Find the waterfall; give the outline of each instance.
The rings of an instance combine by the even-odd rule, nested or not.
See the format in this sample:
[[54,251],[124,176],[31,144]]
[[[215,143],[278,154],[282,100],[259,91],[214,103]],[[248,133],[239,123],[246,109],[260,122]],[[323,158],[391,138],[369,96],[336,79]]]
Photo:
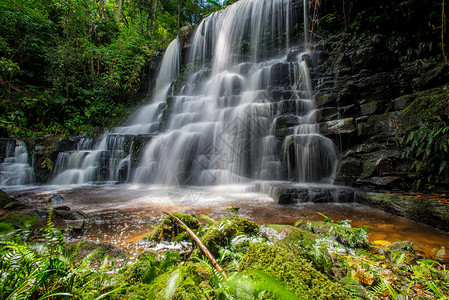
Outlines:
[[28,158],[28,154],[25,143],[23,141],[15,140],[8,140],[5,147],[4,152],[1,156],[4,157],[4,161],[0,163],[0,187],[8,186],[25,185],[34,183],[34,172],[33,168],[29,165]]
[[[306,62],[313,55],[306,49],[307,29],[307,1],[291,0],[242,0],[225,9],[212,14],[201,22],[194,33],[188,53],[181,63],[179,42],[176,38],[165,51],[153,98],[147,104],[137,110],[125,125],[116,128],[88,149],[80,146],[76,151],[60,154],[57,164],[56,176],[52,183],[61,184],[77,184],[95,181],[130,181],[143,184],[188,185],[214,185],[250,182],[254,180],[273,181],[292,180],[298,182],[331,183],[335,169],[336,155],[332,141],[320,135],[314,117],[315,107],[310,76]],[[134,139],[139,136],[146,136],[143,151],[133,151]],[[280,125],[288,118],[287,134],[278,134]],[[304,31],[299,30],[303,20]]]
[[155,134],[160,130],[160,119],[164,110],[166,105],[165,101],[173,83],[179,72],[179,42],[176,38],[167,48],[162,61],[155,89],[154,95],[147,104],[141,107],[129,120],[126,125],[115,128],[111,134],[105,134],[99,141],[95,142],[91,139],[82,138],[78,143],[75,151],[61,152],[58,155],[55,170],[55,176],[51,183],[57,185],[78,184],[82,184],[94,182],[116,182],[114,181],[126,182],[129,177],[131,169],[131,159],[133,146],[132,135]]

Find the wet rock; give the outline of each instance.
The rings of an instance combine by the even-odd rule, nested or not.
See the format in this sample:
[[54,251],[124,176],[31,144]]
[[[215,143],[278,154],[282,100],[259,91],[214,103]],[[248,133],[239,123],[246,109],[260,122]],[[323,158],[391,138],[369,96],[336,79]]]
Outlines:
[[401,110],[407,107],[415,100],[416,96],[412,94],[407,95],[401,96],[393,100],[393,106],[395,110]]
[[269,189],[269,195],[279,204],[289,204],[309,202],[319,203],[334,202],[352,202],[354,195],[354,189],[335,186],[302,186],[291,184],[286,184],[280,183],[278,184],[272,184]]
[[378,115],[374,115],[370,116],[363,122],[358,123],[357,127],[357,131],[359,136],[368,135],[375,135],[375,134],[383,136],[395,136],[399,128],[399,112],[392,112]]
[[380,193],[364,192],[358,191],[355,196],[356,202],[376,208],[403,217],[441,229],[445,231],[449,231],[449,204],[442,201],[434,201],[429,199],[419,198],[413,196],[389,193]]
[[271,71],[271,86],[290,86],[289,69],[289,64],[287,63],[277,63],[272,66]]
[[361,115],[371,115],[385,112],[386,108],[385,109],[384,101],[373,101],[375,102],[371,102],[364,104],[360,105]]
[[55,195],[51,197],[48,202],[58,203],[59,202],[63,202],[64,200],[62,196],[60,195]]
[[398,252],[408,254],[414,254],[415,252],[413,243],[410,241],[403,241],[399,242],[395,242],[387,246],[382,246],[384,247],[379,248],[378,252],[381,254],[384,254],[388,252]]
[[300,120],[299,120],[298,116],[292,115],[287,115],[277,118],[275,121],[275,135],[279,138],[285,137],[288,133],[290,127],[296,126],[300,124]]
[[55,217],[57,217],[61,218],[65,220],[79,220],[83,221],[88,220],[88,216],[83,212],[79,211],[72,211],[69,207],[65,206],[61,206],[63,207],[58,207],[54,209],[53,213]]
[[345,118],[347,119],[342,119],[329,121],[325,122],[319,124],[319,130],[322,135],[327,136],[332,135],[347,134],[355,132],[355,127],[354,118]]
[[357,44],[353,45],[358,47],[351,54],[351,60],[354,70],[362,70],[364,69],[375,72],[380,72],[392,70],[394,65],[394,60],[393,56],[388,49],[385,44],[385,36],[378,34],[372,36],[364,37],[360,40],[358,46]]
[[357,180],[357,185],[363,184],[367,186],[371,186],[378,187],[384,189],[393,189],[398,186],[405,180],[401,177],[395,176],[388,176],[384,177],[376,176],[370,178]]
[[340,113],[342,118],[355,117],[359,115],[360,115],[360,107],[356,104],[352,104],[343,107],[340,109]]
[[196,26],[183,26],[179,31],[178,37],[179,35],[179,40],[181,47],[181,48],[185,48],[190,47],[191,39],[192,36],[196,28]]
[[336,108],[323,108],[321,109],[317,109],[315,112],[315,118],[317,123],[319,123],[327,121],[336,119],[338,117],[338,113]]
[[363,168],[363,164],[360,158],[353,157],[349,157],[343,159],[338,162],[336,176],[334,180],[334,184],[337,184],[349,186],[353,186],[355,182],[362,172]]
[[375,175],[381,175],[385,173],[390,173],[390,170],[388,170],[389,162],[392,160],[398,159],[399,155],[396,150],[383,149],[385,150],[376,151],[366,154],[361,155],[362,160],[363,164],[362,172],[360,176],[361,179],[365,179],[371,177]]
[[444,63],[427,72],[421,77],[417,80],[416,85],[417,90],[422,90],[429,89],[443,85],[449,82],[449,64],[445,63]]
[[57,152],[61,152],[74,150],[76,149],[77,141],[75,141],[68,139],[59,139],[57,146]]
[[32,214],[33,215],[39,218],[46,218],[48,217],[48,213],[47,210],[43,209],[37,209],[33,211]]
[[84,220],[66,220],[65,223],[67,226],[67,232],[71,234],[79,234],[83,232],[87,224],[88,223]]
[[320,91],[315,95],[315,99],[317,107],[321,107],[330,106],[336,105],[337,101],[338,97],[339,98],[338,94],[333,92]]

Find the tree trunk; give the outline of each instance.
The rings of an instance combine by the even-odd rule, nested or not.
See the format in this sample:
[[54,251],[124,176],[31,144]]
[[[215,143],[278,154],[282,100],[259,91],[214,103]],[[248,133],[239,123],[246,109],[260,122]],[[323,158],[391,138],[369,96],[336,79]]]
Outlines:
[[119,0],[118,6],[117,17],[117,22],[120,22],[122,8],[123,4],[123,0]]

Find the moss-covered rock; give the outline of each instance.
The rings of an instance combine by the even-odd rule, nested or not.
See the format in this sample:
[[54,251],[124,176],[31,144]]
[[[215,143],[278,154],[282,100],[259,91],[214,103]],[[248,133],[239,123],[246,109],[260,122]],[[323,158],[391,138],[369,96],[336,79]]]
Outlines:
[[15,230],[14,226],[8,223],[4,222],[0,222],[0,235],[2,234],[6,234]]
[[107,242],[98,242],[87,240],[83,240],[81,241],[74,241],[67,244],[67,248],[71,251],[76,251],[76,255],[75,259],[79,260],[83,259],[94,251],[97,251],[97,254],[92,258],[95,260],[101,260],[107,255],[108,257],[115,258],[125,257],[125,251],[123,248],[116,246],[111,243]]
[[0,208],[3,208],[8,204],[13,201],[9,196],[7,193],[0,189]]
[[302,299],[348,299],[349,297],[340,285],[331,281],[323,274],[318,271],[309,263],[303,260],[299,257],[281,247],[264,244],[252,244],[249,248],[245,256],[242,260],[240,268],[243,270],[253,270],[251,269],[261,270],[274,277],[284,284],[294,293]]
[[297,242],[304,243],[315,243],[317,236],[309,231],[304,230],[290,225],[283,225],[271,224],[269,225],[265,225],[261,227],[260,231],[266,235],[271,242],[278,243],[282,243],[289,244]]
[[[159,276],[150,284],[146,283],[137,285],[130,289],[130,296],[134,299],[184,299],[182,300],[199,299],[197,294],[206,293],[210,287],[204,286],[199,275],[199,271],[197,269],[198,265],[194,264],[190,264],[180,267],[174,267],[169,269],[164,273]],[[213,300],[213,295],[209,298]]]
[[390,193],[380,193],[356,192],[356,202],[366,205],[403,217],[419,222],[447,231],[449,231],[449,205],[443,201],[439,200],[426,199],[421,197],[417,197],[409,195]]
[[313,222],[307,222],[301,225],[301,229],[309,231],[317,235],[327,236],[333,238],[342,245],[353,248],[364,248],[369,246],[369,241],[367,237],[367,233],[364,227],[356,228],[351,227],[345,222],[339,224],[331,222],[326,222],[317,221]]
[[[173,240],[177,237],[182,234],[181,239],[190,239],[185,229],[180,225],[170,216],[166,216],[163,221],[145,238],[151,240]],[[196,216],[187,214],[179,213],[174,213],[173,215],[180,219],[186,226],[193,230],[197,229],[201,226]]]
[[15,227],[16,229],[25,227],[27,225],[32,225],[36,222],[37,218],[34,216],[20,214],[8,213],[0,218],[0,222],[8,223]]
[[401,113],[399,118],[401,131],[406,132],[415,129],[425,123],[431,123],[435,122],[440,123],[441,121],[446,119],[449,114],[449,89],[438,88],[429,90],[428,90],[414,94],[416,99],[406,108]]
[[214,256],[218,255],[218,251],[220,247],[224,247],[228,245],[231,241],[235,237],[240,235],[251,236],[258,234],[260,226],[244,218],[238,217],[225,217],[211,226],[206,233],[201,239],[203,243],[209,250]]
[[449,80],[449,64],[445,63],[443,63],[430,70],[417,80],[416,85],[418,89],[418,90],[422,90],[440,86],[446,84]]
[[4,208],[6,210],[15,210],[22,209],[27,207],[26,205],[20,202],[16,201],[12,201],[5,205]]

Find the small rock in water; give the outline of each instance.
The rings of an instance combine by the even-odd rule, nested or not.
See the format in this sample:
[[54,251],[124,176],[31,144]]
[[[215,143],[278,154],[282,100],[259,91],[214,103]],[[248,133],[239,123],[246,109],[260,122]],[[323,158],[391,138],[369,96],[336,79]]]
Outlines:
[[55,202],[53,203],[60,202],[64,201],[63,197],[60,195],[56,195],[52,196],[49,200],[49,202]]
[[48,215],[47,211],[43,209],[37,209],[33,211],[32,214],[40,218],[46,218]]

